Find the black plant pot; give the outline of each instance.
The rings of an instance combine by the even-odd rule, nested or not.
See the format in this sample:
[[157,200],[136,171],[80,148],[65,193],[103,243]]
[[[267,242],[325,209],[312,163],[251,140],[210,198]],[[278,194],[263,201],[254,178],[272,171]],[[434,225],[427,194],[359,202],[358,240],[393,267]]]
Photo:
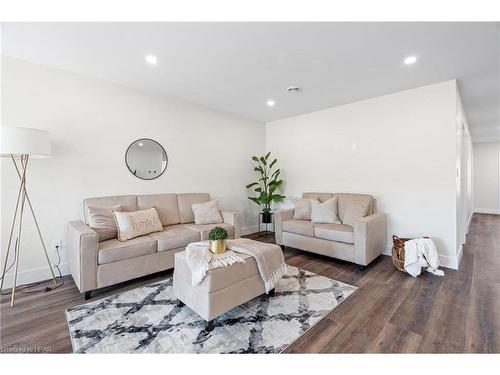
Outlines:
[[262,215],[262,222],[263,224],[267,224],[272,223],[272,214],[269,212],[263,212]]

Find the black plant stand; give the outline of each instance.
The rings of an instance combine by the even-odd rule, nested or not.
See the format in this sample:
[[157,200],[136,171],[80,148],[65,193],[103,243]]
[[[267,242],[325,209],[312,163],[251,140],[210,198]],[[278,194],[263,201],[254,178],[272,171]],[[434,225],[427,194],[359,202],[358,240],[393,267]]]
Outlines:
[[[273,236],[274,234],[275,227],[274,218],[274,213],[272,212],[267,213],[270,215],[271,221],[268,223],[264,223],[263,220],[263,213],[261,212],[259,213],[258,224],[258,236],[264,236],[262,237]],[[261,231],[261,225],[264,224],[265,226],[265,231]],[[268,228],[271,224],[273,231],[269,231]]]

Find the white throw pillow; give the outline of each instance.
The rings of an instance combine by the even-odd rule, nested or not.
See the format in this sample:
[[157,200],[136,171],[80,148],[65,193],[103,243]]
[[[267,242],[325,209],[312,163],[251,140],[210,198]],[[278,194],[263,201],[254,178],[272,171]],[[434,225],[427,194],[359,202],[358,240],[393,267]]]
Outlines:
[[341,224],[340,220],[338,218],[337,207],[338,197],[334,197],[329,199],[322,203],[318,202],[311,202],[311,221],[314,223],[330,223]]
[[302,198],[304,199],[300,199],[295,202],[295,207],[293,217],[294,220],[311,220],[311,204],[312,202],[319,203],[319,200],[315,198]]
[[113,213],[118,231],[118,239],[121,241],[125,241],[136,237],[163,230],[162,224],[155,208],[151,208],[149,209],[132,212],[120,212],[114,211]]
[[192,204],[192,208],[194,216],[194,220],[196,225],[210,224],[218,224],[223,222],[222,216],[218,208],[218,200],[214,200],[201,203],[196,203]]
[[88,206],[88,217],[87,219],[89,227],[91,228],[98,234],[99,242],[107,240],[117,238],[117,227],[113,215],[113,211],[121,211],[122,209],[121,205],[116,205],[108,207],[92,206]]

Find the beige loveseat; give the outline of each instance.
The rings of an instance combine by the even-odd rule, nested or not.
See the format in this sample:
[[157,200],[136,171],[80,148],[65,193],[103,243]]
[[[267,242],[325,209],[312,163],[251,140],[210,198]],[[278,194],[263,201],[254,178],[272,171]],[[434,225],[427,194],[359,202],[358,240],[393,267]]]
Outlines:
[[302,198],[315,198],[322,202],[336,196],[338,197],[338,218],[342,222],[349,205],[358,204],[367,206],[367,215],[354,221],[354,226],[339,224],[317,224],[307,220],[293,220],[294,209],[281,210],[275,214],[275,229],[276,243],[283,246],[287,246],[340,259],[365,266],[375,259],[385,250],[386,240],[385,216],[380,213],[375,213],[375,202],[372,196],[364,194],[332,193],[304,193]]
[[[84,221],[73,221],[68,224],[67,238],[68,254],[72,276],[79,290],[88,298],[93,290],[122,282],[149,274],[173,268],[174,264],[174,253],[185,249],[186,245],[192,242],[208,239],[208,233],[213,227],[218,226],[225,228],[231,238],[240,238],[240,226],[237,213],[231,212],[222,212],[224,223],[218,224],[195,225],[192,208],[192,204],[210,201],[210,195],[206,193],[198,193],[176,194],[170,194],[116,196],[86,199],[83,203],[83,213]],[[88,226],[88,206],[109,207],[120,204],[123,211],[136,211],[154,207],[165,230],[122,242],[115,238],[99,242],[97,233]]]

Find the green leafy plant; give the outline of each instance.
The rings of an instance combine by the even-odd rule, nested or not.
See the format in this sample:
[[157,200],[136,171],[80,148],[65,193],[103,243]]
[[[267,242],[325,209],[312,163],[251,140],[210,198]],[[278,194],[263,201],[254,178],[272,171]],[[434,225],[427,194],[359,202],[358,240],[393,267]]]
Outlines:
[[228,234],[226,230],[220,227],[214,227],[209,233],[208,239],[212,241],[221,240],[225,240],[228,238]]
[[257,163],[254,168],[254,171],[258,172],[260,176],[257,182],[250,183],[245,187],[248,189],[253,189],[257,196],[248,198],[257,204],[262,207],[262,213],[268,213],[271,211],[271,203],[273,202],[277,203],[282,201],[286,198],[277,191],[282,186],[283,180],[279,178],[280,172],[280,168],[273,169],[277,162],[276,158],[269,163],[270,151],[264,156],[252,156],[252,160]]

